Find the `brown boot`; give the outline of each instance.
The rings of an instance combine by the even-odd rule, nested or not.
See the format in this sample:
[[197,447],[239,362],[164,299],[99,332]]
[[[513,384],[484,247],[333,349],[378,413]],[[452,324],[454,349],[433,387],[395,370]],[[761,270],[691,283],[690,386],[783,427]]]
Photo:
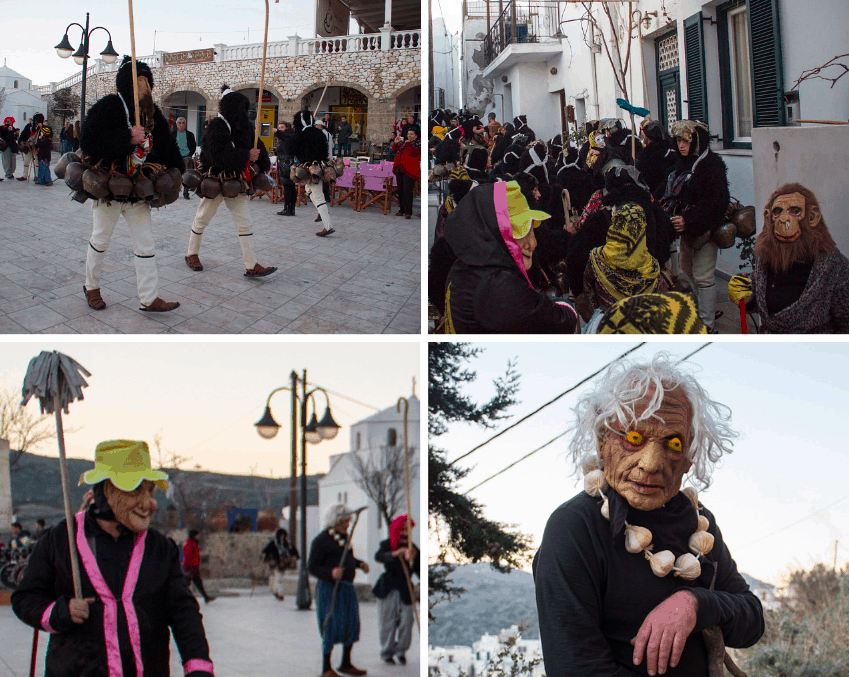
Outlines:
[[189,268],[195,271],[202,271],[203,267],[201,263],[197,254],[193,254],[185,257],[185,260]]
[[243,276],[250,277],[263,277],[269,275],[273,273],[277,270],[277,267],[264,267],[258,263],[252,269],[248,270],[247,269]]
[[323,672],[320,677],[340,677],[337,672],[335,672],[332,668]]
[[146,306],[143,305],[140,310],[148,312],[167,312],[179,307],[180,303],[178,302],[166,302],[158,296],[152,303]]
[[336,670],[340,673],[348,675],[359,676],[366,675],[368,671],[361,669],[357,668],[352,665],[347,666],[339,666]]
[[84,286],[84,292],[88,304],[92,309],[99,310],[104,309],[106,306],[105,302],[102,298],[100,288],[89,290]]

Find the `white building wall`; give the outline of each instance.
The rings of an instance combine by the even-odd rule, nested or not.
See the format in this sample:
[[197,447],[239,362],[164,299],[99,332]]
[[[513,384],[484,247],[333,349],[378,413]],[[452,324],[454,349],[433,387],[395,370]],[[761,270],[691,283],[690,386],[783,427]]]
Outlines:
[[[458,36],[449,33],[442,17],[435,17],[433,21],[433,53],[434,87],[443,90],[445,94],[444,108],[455,110],[461,108],[460,93],[460,81]],[[437,107],[435,101],[431,108]]]
[[40,94],[33,90],[31,80],[23,77],[5,76],[0,76],[0,88],[5,88],[6,99],[0,113],[0,124],[7,115],[15,118],[15,127],[23,129],[29,119],[36,113],[47,114],[46,106],[42,100]]
[[462,94],[463,98],[463,107],[482,116],[492,108],[492,100],[493,84],[491,80],[483,78],[482,72],[485,65],[483,47],[483,40],[486,35],[487,27],[486,18],[474,18],[464,17],[463,26],[461,53],[461,62],[463,74]]

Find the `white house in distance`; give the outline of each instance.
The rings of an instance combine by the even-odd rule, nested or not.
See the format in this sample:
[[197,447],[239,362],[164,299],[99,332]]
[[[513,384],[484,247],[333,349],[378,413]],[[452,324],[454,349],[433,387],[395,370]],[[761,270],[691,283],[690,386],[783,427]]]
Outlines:
[[5,90],[5,100],[0,108],[0,125],[7,116],[15,117],[15,127],[23,129],[29,119],[36,113],[46,114],[46,104],[41,98],[41,94],[32,89],[32,81],[9,67],[8,67],[4,58],[4,64],[0,69],[0,90]]
[[[352,425],[350,429],[350,452],[330,457],[330,470],[319,481],[319,511],[323,515],[325,510],[334,503],[340,503],[354,509],[363,506],[369,506],[361,515],[352,542],[354,554],[369,564],[370,572],[364,579],[360,573],[356,579],[374,584],[384,569],[373,558],[379,547],[380,542],[388,537],[388,527],[374,503],[356,483],[356,471],[351,459],[354,454],[364,457],[379,458],[382,446],[404,446],[404,420],[403,403],[400,412],[393,406],[378,412]],[[419,439],[420,425],[420,401],[414,394],[408,397],[409,404],[407,428],[411,470],[411,512],[416,525],[413,531],[413,541],[421,546],[421,529],[419,522],[420,483],[421,479]],[[402,496],[400,514],[406,511],[406,498]]]
[[532,677],[544,677],[544,666],[541,661],[542,657],[541,641],[538,639],[532,640],[521,638],[518,626],[514,625],[507,629],[502,629],[498,635],[484,634],[479,641],[474,643],[472,649],[474,664],[473,675],[484,675],[488,673],[487,668],[499,666],[509,674],[513,661],[509,658],[499,659],[499,653],[509,648],[510,653],[519,655],[518,663],[525,664],[535,659],[541,660],[531,673]]
[[[463,104],[483,117],[493,110],[503,122],[525,113],[538,138],[549,139],[560,132],[582,126],[586,121],[608,117],[631,121],[615,100],[624,94],[614,79],[607,53],[615,54],[616,45],[604,7],[610,12],[617,35],[627,37],[629,6],[634,9],[629,73],[624,77],[630,103],[647,109],[666,126],[686,117],[708,123],[714,149],[727,165],[731,195],[761,212],[771,193],[782,183],[798,181],[815,191],[827,223],[835,223],[849,208],[849,198],[840,179],[849,171],[849,125],[841,124],[849,120],[849,91],[844,78],[835,85],[824,79],[808,79],[796,85],[802,75],[845,53],[849,21],[845,0],[824,0],[814,3],[782,0],[651,0],[591,2],[595,25],[588,22],[582,4],[539,0],[465,0],[463,23]],[[738,249],[721,250],[717,270],[726,276],[738,273]],[[843,253],[849,251],[849,230],[832,228],[832,235]],[[822,76],[836,78],[842,71],[839,64],[823,71]],[[845,57],[835,63],[849,65]]]
[[474,676],[474,665],[471,647],[462,646],[438,647],[429,646],[428,657],[428,677],[459,677],[463,676],[470,677]]

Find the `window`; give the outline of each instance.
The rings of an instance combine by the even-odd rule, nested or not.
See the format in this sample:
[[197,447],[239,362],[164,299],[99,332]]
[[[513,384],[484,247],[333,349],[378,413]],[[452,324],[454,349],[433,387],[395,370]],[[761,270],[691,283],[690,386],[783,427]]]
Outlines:
[[16,80],[14,80],[13,88],[16,89],[18,89],[18,81]]
[[393,428],[389,428],[387,435],[387,444],[392,447],[397,446],[397,431]]
[[737,143],[742,142],[751,143],[752,119],[751,56],[748,34],[748,13],[745,5],[728,12],[727,17],[727,24],[729,44],[730,70],[732,101],[733,141]]
[[355,441],[355,449],[358,450],[361,448],[361,433],[357,431]]

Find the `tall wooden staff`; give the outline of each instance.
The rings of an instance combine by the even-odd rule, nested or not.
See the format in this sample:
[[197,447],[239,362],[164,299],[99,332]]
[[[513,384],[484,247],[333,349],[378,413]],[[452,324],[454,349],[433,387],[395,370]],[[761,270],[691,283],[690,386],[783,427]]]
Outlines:
[[[257,149],[259,144],[260,116],[261,109],[264,92],[264,81],[266,62],[267,44],[269,20],[269,1],[265,0],[265,22],[263,48],[261,70],[261,74],[257,105],[257,113],[255,123],[255,149]],[[275,4],[279,3],[279,0],[275,0]]]
[[133,5],[132,0],[128,0],[130,29],[131,53],[131,63],[134,98],[135,126],[140,126],[139,98],[137,69],[136,62],[136,55],[134,33]]
[[75,537],[75,525],[71,505],[70,487],[65,450],[62,411],[68,412],[68,404],[73,401],[83,399],[82,388],[88,385],[82,375],[91,376],[87,370],[71,358],[56,351],[50,352],[44,351],[30,361],[24,381],[22,392],[23,399],[20,406],[25,406],[32,396],[38,397],[42,413],[54,413],[56,422],[57,438],[59,450],[64,509],[68,535],[73,584],[75,598],[82,598],[79,568]]
[[[412,544],[412,536],[411,497],[410,495],[411,487],[409,463],[408,436],[408,417],[409,403],[406,398],[400,396],[395,409],[400,412],[402,401],[404,404],[404,428],[405,476],[405,486],[407,507],[406,522],[405,528],[407,537],[407,545],[408,551]],[[409,591],[417,627],[420,631],[420,625],[415,596],[408,564],[405,558],[400,557]]]

